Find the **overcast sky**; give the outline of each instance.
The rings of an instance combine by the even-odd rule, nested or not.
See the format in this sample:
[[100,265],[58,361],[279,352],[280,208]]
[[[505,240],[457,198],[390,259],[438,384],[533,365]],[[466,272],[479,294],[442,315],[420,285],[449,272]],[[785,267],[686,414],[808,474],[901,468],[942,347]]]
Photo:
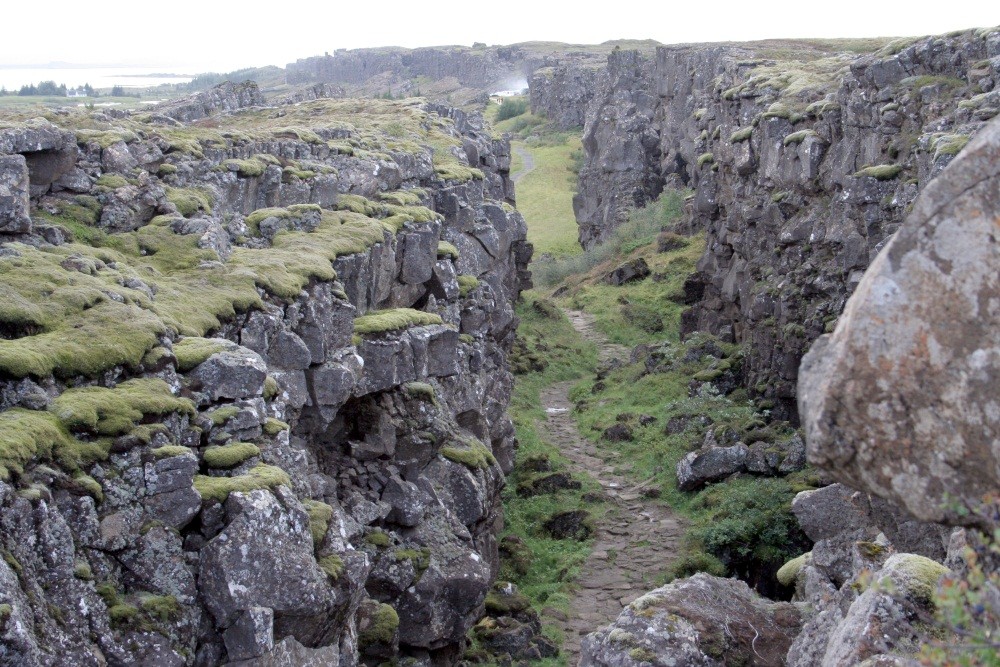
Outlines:
[[593,43],[622,38],[653,39],[666,43],[749,40],[777,37],[828,37],[899,36],[937,34],[963,28],[1000,25],[1000,3],[986,0],[949,0],[942,2],[867,0],[835,0],[831,2],[735,2],[708,0],[680,3],[669,0],[611,0],[597,3],[536,0],[407,0],[339,0],[253,3],[246,0],[168,0],[164,2],[105,0],[95,3],[78,0],[48,0],[44,3],[7,1],[3,9],[4,36],[0,43],[0,66],[67,62],[93,65],[106,64],[168,67],[175,71],[224,71],[251,66],[278,65],[339,48],[397,45],[409,47],[480,42],[502,44],[533,40]]

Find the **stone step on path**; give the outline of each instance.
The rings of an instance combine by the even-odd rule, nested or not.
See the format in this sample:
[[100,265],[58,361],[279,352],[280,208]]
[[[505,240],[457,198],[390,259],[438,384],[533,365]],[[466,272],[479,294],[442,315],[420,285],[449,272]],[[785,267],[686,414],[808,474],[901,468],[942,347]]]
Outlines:
[[[661,501],[644,497],[641,492],[650,486],[652,480],[636,483],[617,473],[609,456],[580,434],[571,415],[572,406],[568,394],[575,381],[553,384],[542,391],[541,398],[547,417],[540,427],[542,437],[559,448],[570,464],[570,471],[588,474],[599,481],[611,506],[605,516],[595,522],[594,549],[581,568],[568,615],[558,621],[565,638],[562,650],[568,665],[578,665],[581,639],[587,634],[612,622],[626,605],[656,586],[655,577],[664,571],[677,554],[684,527],[671,508]],[[628,348],[610,343],[596,328],[594,316],[578,311],[568,311],[567,316],[584,338],[597,344],[602,362],[627,358]]]

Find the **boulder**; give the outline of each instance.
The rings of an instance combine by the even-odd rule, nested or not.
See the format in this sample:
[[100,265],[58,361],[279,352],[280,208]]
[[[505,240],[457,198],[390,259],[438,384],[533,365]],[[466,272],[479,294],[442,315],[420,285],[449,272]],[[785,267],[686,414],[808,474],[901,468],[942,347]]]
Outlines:
[[651,272],[647,264],[643,258],[639,258],[625,263],[619,266],[611,272],[605,276],[605,282],[612,285],[620,286],[630,282],[641,280],[647,277]]
[[708,667],[743,664],[783,667],[786,654],[801,626],[799,611],[790,603],[769,601],[759,597],[742,581],[699,574],[689,578],[674,582],[644,595],[628,605],[614,623],[587,636],[581,646],[580,667],[621,667],[647,663],[675,667]]
[[213,354],[188,375],[198,386],[200,391],[207,395],[211,401],[217,401],[222,398],[231,399],[249,398],[262,395],[267,374],[267,367],[260,355],[246,348],[236,347]]
[[241,612],[233,623],[223,634],[229,661],[245,660],[259,657],[270,651],[274,647],[273,634],[273,625],[274,617],[272,609],[261,607],[252,607]]
[[680,490],[685,491],[695,490],[710,482],[718,481],[743,470],[749,451],[748,447],[742,442],[729,447],[711,447],[687,454],[677,465],[676,472]]
[[144,469],[146,490],[149,495],[144,504],[151,516],[167,525],[177,529],[183,528],[199,512],[201,505],[201,497],[193,484],[194,476],[198,470],[198,459],[192,452],[176,456],[161,458],[146,464]]
[[896,652],[900,646],[918,647],[925,638],[926,629],[922,624],[920,610],[926,616],[932,609],[931,596],[940,578],[949,572],[944,566],[921,556],[910,554],[895,554],[888,559],[883,567],[873,578],[874,583],[851,604],[844,618],[831,634],[821,663],[822,667],[845,667],[857,665],[868,659]]
[[963,524],[972,520],[964,507],[976,504],[987,493],[1000,488],[1000,411],[996,389],[1000,366],[1000,234],[995,212],[1000,209],[1000,118],[987,126],[919,197],[907,221],[870,266],[847,305],[833,334],[820,338],[801,362],[798,402],[807,437],[809,462],[825,469],[842,482],[897,502],[919,519]]
[[[206,606],[221,629],[233,626],[245,610],[255,607],[266,607],[274,610],[276,624],[284,617],[294,621],[293,632],[302,642],[312,638],[308,621],[313,616],[319,625],[333,607],[334,595],[327,583],[327,576],[319,567],[314,556],[308,516],[301,506],[288,493],[282,502],[270,491],[258,490],[247,493],[233,492],[226,503],[226,513],[231,517],[228,525],[202,549],[199,570],[199,587]],[[275,558],[280,556],[281,568],[272,567]]]
[[800,526],[809,538],[815,542],[864,528],[872,524],[867,501],[865,494],[855,491],[840,484],[833,484],[820,489],[803,491],[796,495],[792,503],[792,509]]

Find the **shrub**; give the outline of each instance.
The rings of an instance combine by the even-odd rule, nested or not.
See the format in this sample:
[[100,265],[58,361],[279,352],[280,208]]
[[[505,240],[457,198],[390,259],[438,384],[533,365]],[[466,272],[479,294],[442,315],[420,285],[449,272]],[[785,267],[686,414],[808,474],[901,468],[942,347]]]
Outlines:
[[501,104],[497,117],[498,121],[506,120],[524,114],[528,109],[528,99],[521,97],[519,98],[505,98]]
[[760,570],[775,570],[779,566],[809,550],[809,541],[801,531],[791,509],[791,501],[794,494],[788,483],[782,479],[765,478],[735,480],[706,488],[694,499],[692,506],[705,510],[696,525],[692,526],[690,537],[693,544],[701,545],[707,553],[717,557],[727,568],[730,573],[750,582],[759,579]]

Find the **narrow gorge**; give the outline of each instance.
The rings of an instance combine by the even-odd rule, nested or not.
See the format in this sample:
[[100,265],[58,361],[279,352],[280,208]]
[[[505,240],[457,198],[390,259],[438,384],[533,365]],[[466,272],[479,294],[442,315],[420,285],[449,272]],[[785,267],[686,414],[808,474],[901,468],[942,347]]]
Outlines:
[[[145,109],[10,108],[0,118],[0,665],[306,665],[850,666],[995,665],[1000,651],[1000,452],[1000,225],[1000,28],[900,40],[794,40],[678,46],[626,40],[588,47],[541,42],[496,46],[341,50],[288,65],[282,87],[230,82]],[[524,82],[527,98],[508,117],[489,95]]]

